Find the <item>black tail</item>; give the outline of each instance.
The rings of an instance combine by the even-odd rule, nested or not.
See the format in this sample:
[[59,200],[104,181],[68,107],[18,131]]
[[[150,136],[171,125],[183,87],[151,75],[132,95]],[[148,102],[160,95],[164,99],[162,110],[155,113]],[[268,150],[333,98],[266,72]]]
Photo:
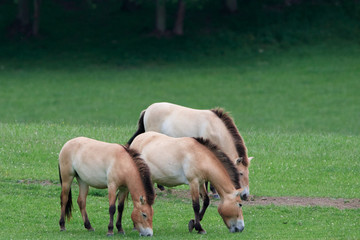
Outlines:
[[144,121],[145,109],[143,112],[142,110],[138,123],[138,128],[137,130],[127,143],[127,146],[131,146],[130,145],[137,135],[138,136],[140,134],[145,132]]
[[[69,221],[72,216],[72,214],[71,214],[73,206],[72,201],[72,194],[71,187],[69,191],[68,199],[65,210],[65,216],[67,217],[68,221]],[[62,185],[62,180],[61,176],[60,165],[58,165],[59,172],[59,176],[61,187]],[[60,199],[62,202],[62,199],[60,195]],[[62,203],[61,204],[62,206]]]

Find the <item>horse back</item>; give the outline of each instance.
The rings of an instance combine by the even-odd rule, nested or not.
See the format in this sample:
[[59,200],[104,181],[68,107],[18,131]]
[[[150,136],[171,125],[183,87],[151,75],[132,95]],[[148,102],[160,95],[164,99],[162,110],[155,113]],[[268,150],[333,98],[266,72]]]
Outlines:
[[119,182],[124,174],[120,172],[125,172],[127,167],[127,163],[126,159],[130,157],[122,146],[118,144],[107,143],[84,137],[79,137],[70,140],[64,145],[59,155],[59,163],[61,171],[70,175],[79,177],[89,185],[98,188],[106,188],[109,181],[116,176],[119,176]]
[[172,137],[199,137],[210,138],[219,135],[219,128],[224,128],[224,125],[218,117],[209,110],[204,110],[194,109],[170,103],[154,103],[146,109],[144,120],[145,130],[159,132]]
[[224,123],[212,110],[204,110],[194,109],[170,103],[154,103],[148,107],[145,112],[144,121],[145,130],[159,132],[172,137],[202,137],[210,140],[221,148],[226,153],[231,157],[235,159],[237,155],[232,137]]

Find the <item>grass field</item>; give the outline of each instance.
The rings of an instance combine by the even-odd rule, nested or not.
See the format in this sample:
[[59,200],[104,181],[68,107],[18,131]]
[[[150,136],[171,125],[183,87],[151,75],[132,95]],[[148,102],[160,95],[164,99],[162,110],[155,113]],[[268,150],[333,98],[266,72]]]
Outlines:
[[[238,17],[217,18],[222,20],[218,23],[212,22],[210,34],[204,34],[202,23],[190,25],[184,38],[158,38],[142,34],[151,28],[129,13],[116,17],[104,10],[106,16],[121,23],[119,32],[113,33],[110,25],[103,24],[107,20],[87,10],[78,15],[58,10],[52,20],[43,24],[44,37],[34,40],[18,40],[0,39],[0,239],[95,239],[106,238],[108,219],[107,191],[91,189],[87,206],[90,220],[97,231],[89,233],[83,228],[79,211],[75,205],[72,222],[67,223],[67,232],[60,232],[58,222],[60,215],[60,190],[57,165],[58,154],[65,141],[77,136],[85,136],[104,141],[124,144],[135,131],[140,111],[154,102],[167,101],[195,108],[207,109],[219,106],[231,112],[248,148],[249,155],[255,157],[250,168],[250,193],[257,196],[294,196],[340,198],[360,198],[360,93],[360,49],[358,29],[359,23],[351,19],[344,19],[340,12],[335,11],[333,20],[327,23],[308,14],[308,22],[297,25],[293,18],[284,23],[273,18],[263,22],[236,25]],[[159,193],[154,206],[154,238],[159,239],[295,239],[360,239],[360,209],[340,209],[329,207],[249,206],[244,203],[245,230],[239,234],[229,234],[214,205],[209,207],[202,224],[208,235],[188,234],[187,223],[194,216],[190,200]],[[130,200],[125,209],[124,226],[127,235],[113,238],[138,239],[138,233],[132,231],[130,216],[132,205]],[[11,13],[4,2],[0,11],[0,28],[7,21]],[[72,24],[67,35],[67,28],[58,23],[55,33],[50,26],[61,16]],[[79,20],[90,16],[97,20],[90,26],[100,29],[99,34],[86,27],[88,22]],[[129,17],[134,32],[123,27]],[[221,32],[216,24],[225,23],[230,27]],[[189,21],[204,16],[189,12]],[[74,183],[74,199],[75,203],[78,189]],[[191,35],[197,26],[201,29],[200,33]],[[276,32],[278,26],[284,31]]]

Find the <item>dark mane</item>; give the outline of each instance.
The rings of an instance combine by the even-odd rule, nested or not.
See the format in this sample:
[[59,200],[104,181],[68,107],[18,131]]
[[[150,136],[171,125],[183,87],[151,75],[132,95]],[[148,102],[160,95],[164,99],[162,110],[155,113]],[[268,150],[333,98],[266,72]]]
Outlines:
[[128,153],[129,153],[137,167],[139,171],[142,181],[146,194],[146,198],[149,205],[153,205],[155,197],[155,193],[151,179],[150,169],[149,168],[145,162],[140,156],[140,154],[136,151],[135,150],[124,147]]
[[219,108],[215,108],[217,109],[211,109],[211,111],[219,117],[223,122],[227,128],[233,139],[235,144],[236,149],[240,158],[241,156],[243,160],[242,163],[245,167],[249,167],[249,162],[247,154],[247,149],[245,145],[244,141],[237,128],[233,120],[228,113],[226,113],[223,109]]
[[215,144],[211,143],[208,139],[198,138],[193,138],[196,140],[201,144],[208,148],[216,157],[221,163],[224,167],[228,173],[232,182],[236,189],[240,189],[239,178],[239,174],[233,162],[229,159],[227,155],[220,150]]

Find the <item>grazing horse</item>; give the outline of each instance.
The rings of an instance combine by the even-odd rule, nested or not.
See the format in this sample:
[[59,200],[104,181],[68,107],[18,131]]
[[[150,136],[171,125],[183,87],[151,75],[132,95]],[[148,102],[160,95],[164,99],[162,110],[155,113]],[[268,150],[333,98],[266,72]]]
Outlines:
[[[59,175],[62,189],[61,194],[61,215],[59,223],[61,231],[65,230],[65,215],[70,221],[72,207],[71,184],[75,176],[79,185],[79,194],[77,202],[79,206],[84,223],[85,228],[90,231],[94,230],[91,225],[86,210],[86,199],[88,192],[90,186],[101,189],[108,188],[110,221],[108,227],[108,231],[107,235],[113,235],[113,219],[116,209],[115,205],[117,196],[116,193],[119,189],[118,200],[118,212],[122,213],[124,206],[124,202],[130,191],[134,207],[131,217],[135,227],[139,231],[141,236],[153,236],[152,224],[153,210],[152,205],[154,201],[155,195],[150,176],[149,168],[136,151],[128,149],[118,144],[107,143],[83,137],[79,137],[70,140],[64,145],[59,154]],[[116,225],[119,233],[124,233],[121,222],[122,215],[119,213]]]
[[[240,194],[242,190],[239,185],[239,177],[238,172],[233,162],[220,150],[208,140],[201,138],[191,138],[189,137],[175,138],[156,132],[146,132],[137,136],[129,147],[140,153],[142,158],[145,160],[150,169],[152,181],[170,187],[185,184],[190,185],[190,189],[195,216],[195,220],[190,220],[189,227],[190,232],[195,228],[198,232],[202,234],[206,233],[200,223],[209,204],[209,198],[206,192],[204,181],[210,181],[220,195],[221,201],[218,207],[218,211],[227,226],[231,232],[241,232],[244,228],[244,224]],[[201,195],[203,202],[203,206],[200,212],[200,204],[199,199]]]
[[240,175],[240,185],[243,190],[240,197],[244,200],[247,200],[249,193],[249,172],[248,168],[252,157],[248,157],[247,150],[243,139],[229,114],[220,108],[208,110],[199,110],[185,107],[169,103],[161,102],[163,103],[154,103],[141,113],[138,123],[138,129],[128,142],[129,146],[134,138],[138,135],[146,131],[152,131],[159,132],[172,137],[202,137],[209,140],[216,145],[235,163]]

